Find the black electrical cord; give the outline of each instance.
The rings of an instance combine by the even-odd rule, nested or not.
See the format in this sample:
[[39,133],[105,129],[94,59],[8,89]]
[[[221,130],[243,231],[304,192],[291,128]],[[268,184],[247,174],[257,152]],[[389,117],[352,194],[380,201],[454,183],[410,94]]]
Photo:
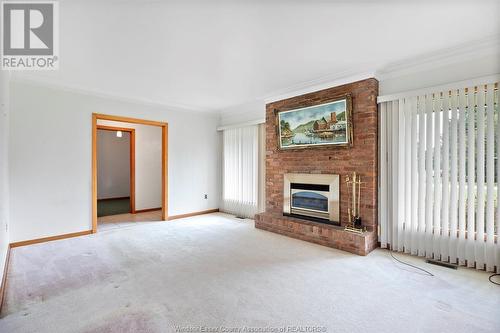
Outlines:
[[[403,261],[397,258],[393,255],[393,251],[389,250],[391,257],[398,262],[402,264],[407,265],[416,269],[420,270],[424,272],[430,276],[434,276],[433,274],[428,271],[424,269],[413,265],[409,263]],[[500,276],[500,274],[496,273],[489,276],[489,281],[494,284],[496,285],[500,285],[500,283],[498,282],[493,281],[493,279],[492,278],[496,276]]]
[[434,274],[433,274],[428,271],[424,269],[411,264],[398,259],[393,255],[393,251],[389,250],[391,257],[398,262],[402,264],[407,265],[414,268],[424,272],[428,275],[430,276],[434,276]]
[[495,276],[500,276],[500,274],[493,274],[489,276],[489,281],[494,284],[499,285],[500,285],[500,283],[494,281],[491,279]]

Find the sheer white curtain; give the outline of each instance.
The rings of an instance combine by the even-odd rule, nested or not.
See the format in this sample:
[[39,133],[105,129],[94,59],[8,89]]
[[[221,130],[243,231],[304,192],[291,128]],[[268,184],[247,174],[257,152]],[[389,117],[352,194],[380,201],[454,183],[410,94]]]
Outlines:
[[380,198],[379,202],[380,240],[382,246],[429,258],[492,271],[500,271],[500,244],[497,239],[500,229],[500,214],[498,177],[500,173],[500,164],[497,158],[500,154],[500,124],[498,112],[498,99],[497,84],[493,83],[465,89],[437,92],[380,103]]
[[252,218],[259,211],[259,177],[262,171],[259,161],[259,125],[242,127],[223,130],[223,188],[222,207],[223,211],[244,217]]

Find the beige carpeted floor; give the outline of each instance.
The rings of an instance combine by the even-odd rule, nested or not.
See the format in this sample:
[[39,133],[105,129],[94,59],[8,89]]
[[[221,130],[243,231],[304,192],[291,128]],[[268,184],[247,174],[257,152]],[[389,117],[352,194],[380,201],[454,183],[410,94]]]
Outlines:
[[136,224],[102,231],[94,235],[12,249],[5,305],[0,322],[0,332],[199,332],[211,330],[215,332],[233,331],[250,332],[300,332],[324,332],[500,332],[500,288],[488,282],[488,274],[468,269],[451,270],[426,264],[420,258],[398,255],[403,259],[426,268],[434,273],[435,277],[424,276],[413,269],[394,262],[385,250],[376,250],[366,258],[255,229],[252,221],[236,219],[220,213],[166,222]]

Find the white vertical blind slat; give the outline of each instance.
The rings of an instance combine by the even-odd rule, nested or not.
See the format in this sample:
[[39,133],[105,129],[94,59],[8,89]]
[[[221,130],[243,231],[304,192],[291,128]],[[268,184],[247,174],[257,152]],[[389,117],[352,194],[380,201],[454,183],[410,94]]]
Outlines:
[[433,247],[432,241],[433,233],[432,235],[433,227],[433,186],[434,184],[433,177],[433,116],[434,116],[432,108],[432,96],[426,96],[425,101],[426,123],[426,128],[425,130],[427,135],[426,140],[426,155],[425,157],[426,161],[425,165],[426,171],[426,204],[425,227],[425,252],[427,258],[431,258]]
[[425,97],[421,96],[418,99],[418,132],[419,136],[418,149],[418,168],[419,182],[418,189],[419,193],[418,204],[419,208],[418,211],[418,249],[417,254],[421,256],[425,255],[425,221],[426,193],[425,188],[426,184],[425,161],[425,152],[426,146],[425,141],[426,137],[425,132]]
[[475,253],[476,266],[479,268],[483,267],[485,262],[484,253],[484,248],[485,206],[485,137],[485,124],[484,89],[478,89],[477,94],[477,159],[476,166],[477,178],[476,182],[477,186],[477,197],[476,230]]
[[493,271],[495,266],[494,259],[494,181],[494,111],[493,98],[494,88],[492,84],[487,87],[486,106],[486,180],[487,184],[486,205],[486,240],[485,258],[486,268],[489,271]]
[[449,217],[450,219],[450,231],[449,236],[450,240],[449,244],[450,248],[449,253],[449,259],[451,263],[457,263],[457,243],[458,201],[458,191],[457,187],[458,183],[457,152],[457,131],[458,127],[457,116],[457,98],[456,91],[451,91],[450,102],[451,106],[450,109],[451,115],[450,138],[450,209]]
[[[399,185],[401,180],[399,176],[399,161],[400,159],[398,146],[399,138],[399,132],[400,128],[399,123],[399,112],[397,112],[399,105],[399,101],[393,101],[390,113],[391,113],[392,122],[394,130],[392,133],[392,160],[391,171],[394,177],[392,189],[393,189],[392,193],[400,193],[400,189]],[[392,224],[391,236],[393,240],[391,244],[391,249],[399,249],[399,235],[398,230],[400,221],[399,217],[400,217],[401,204],[400,199],[401,196],[395,195],[394,199],[399,204],[393,205]]]
[[445,95],[442,102],[443,124],[443,145],[442,152],[443,156],[442,173],[442,184],[443,182],[442,191],[442,228],[441,232],[442,236],[441,245],[441,259],[447,261],[449,256],[449,212],[450,190],[449,182],[450,178],[449,167],[449,156],[450,148],[449,150],[450,131],[449,127],[450,121],[450,110],[449,99]]
[[442,191],[441,184],[441,122],[442,113],[441,110],[441,99],[438,94],[433,96],[434,101],[433,106],[433,112],[435,124],[434,129],[434,163],[433,167],[434,173],[434,205],[433,228],[433,236],[432,238],[433,246],[432,250],[434,254],[439,254],[441,237],[441,195]]
[[[399,172],[396,173],[399,175],[398,182],[398,193],[405,193],[406,181],[406,169],[405,164],[406,158],[404,142],[405,132],[405,112],[404,114],[405,105],[404,98],[398,101],[398,107],[404,111],[402,112],[397,112],[398,116],[398,139],[396,143],[398,155],[397,166]],[[397,218],[397,229],[396,229],[398,241],[397,246],[398,251],[402,251],[404,247],[404,224],[406,216],[406,203],[405,196],[398,196],[398,206],[399,206]]]
[[404,249],[406,253],[410,253],[411,246],[412,214],[411,200],[412,196],[412,186],[411,188],[412,178],[411,168],[412,162],[412,154],[411,143],[412,139],[411,135],[412,131],[411,106],[411,100],[407,98],[404,105],[404,118],[405,122],[404,139],[404,144],[405,160],[404,164],[405,174],[405,208],[404,231]]
[[500,239],[497,238],[500,234],[500,172],[500,116],[498,108],[498,102],[499,104],[498,96],[498,92],[495,86],[493,99],[494,106],[494,110],[496,121],[496,129],[497,131],[496,136],[497,150],[496,148],[497,156],[497,164],[496,168],[497,172],[497,177],[496,181],[497,187],[497,205],[496,216],[497,214],[496,223],[496,231],[497,239],[496,243],[495,254],[496,272],[500,274]]
[[387,134],[387,113],[387,103],[382,103],[380,106],[380,115],[379,113],[380,121],[380,150],[379,148],[380,156],[379,160],[380,162],[380,199],[379,206],[380,208],[379,213],[380,217],[379,221],[380,225],[379,233],[380,237],[381,247],[386,249],[388,240],[387,230],[388,230],[388,195],[387,191],[388,183],[387,171],[388,173],[387,156],[387,149],[388,145]]
[[418,127],[417,118],[417,97],[412,97],[410,106],[411,120],[411,177],[412,175],[411,184],[411,245],[410,243],[411,248],[410,252],[415,255],[418,254],[418,192],[418,165],[417,136],[417,125]]
[[[387,176],[392,175],[393,169],[392,165],[393,155],[392,146],[393,138],[393,130],[387,132],[387,141],[388,143],[387,148]],[[392,236],[392,230],[394,211],[392,208],[392,205],[388,205],[387,210],[387,235],[388,241],[392,248],[394,244]],[[386,115],[388,124],[391,124],[391,129],[393,128],[392,113],[392,108],[393,102],[387,103]],[[387,185],[387,197],[390,203],[394,202],[393,201],[393,197],[392,195],[394,190],[392,180]]]
[[465,250],[466,242],[465,238],[466,222],[466,178],[466,148],[465,144],[466,140],[466,99],[465,90],[462,89],[459,94],[459,103],[458,136],[458,143],[459,181],[458,215],[458,229],[459,234],[458,247],[457,251],[460,265],[465,265]]
[[476,115],[475,100],[473,92],[469,91],[468,96],[468,113],[467,132],[467,167],[468,171],[467,178],[467,238],[466,255],[467,267],[474,267],[475,261],[474,236],[475,234],[475,202],[476,198],[475,183],[475,150],[476,140],[475,121]]

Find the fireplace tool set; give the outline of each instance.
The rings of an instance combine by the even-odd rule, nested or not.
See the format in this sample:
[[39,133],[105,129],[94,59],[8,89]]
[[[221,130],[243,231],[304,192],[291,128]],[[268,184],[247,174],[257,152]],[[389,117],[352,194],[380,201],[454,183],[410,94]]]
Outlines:
[[344,230],[357,233],[362,233],[367,230],[362,225],[361,217],[359,216],[360,208],[360,191],[362,182],[360,177],[354,172],[351,179],[349,176],[346,176],[346,182],[348,189],[348,215],[349,223],[345,226]]

